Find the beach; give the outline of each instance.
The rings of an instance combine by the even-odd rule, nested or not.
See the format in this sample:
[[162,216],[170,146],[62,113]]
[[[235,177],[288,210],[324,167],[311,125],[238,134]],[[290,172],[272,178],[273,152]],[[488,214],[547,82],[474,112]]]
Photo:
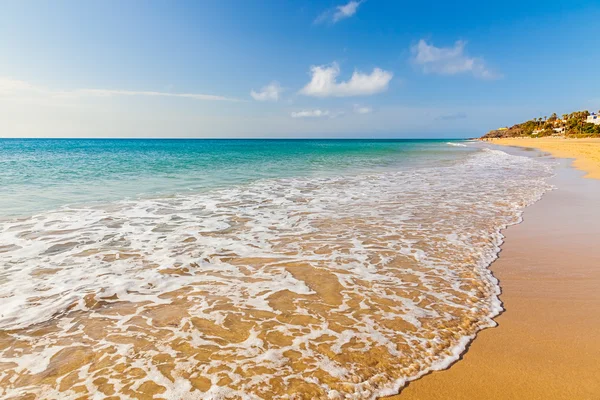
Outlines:
[[600,179],[600,138],[592,138],[572,139],[560,137],[544,137],[542,138],[512,138],[492,139],[491,142],[500,145],[536,148],[548,152],[557,157],[574,159],[573,166],[576,168],[586,172],[585,177],[590,178]]
[[204,398],[345,398],[370,399],[395,393],[407,383],[433,370],[442,370],[457,361],[477,333],[496,324],[493,318],[502,312],[499,283],[488,268],[500,249],[503,228],[520,223],[523,211],[548,193],[554,169],[552,159],[516,156],[475,142],[438,140],[74,140],[0,140],[0,185],[4,189],[0,207],[0,293],[4,307],[0,315],[0,398],[74,399],[96,396],[191,399]]
[[540,156],[532,147],[550,152],[559,157],[577,157],[572,165],[585,171],[580,171],[571,167],[571,159],[561,159],[555,177],[550,181],[557,189],[545,194],[540,201],[526,209],[523,223],[508,228],[504,233],[506,237],[499,259],[492,264],[491,269],[500,282],[504,311],[496,320],[499,326],[480,332],[460,361],[447,370],[433,373],[409,384],[395,399],[405,400],[464,399],[597,399],[600,392],[600,286],[600,248],[596,245],[600,232],[600,181],[581,177],[598,177],[600,141],[591,139],[509,139],[493,140],[495,144],[524,147],[524,151],[505,147],[507,151]]
[[0,400],[600,400],[600,82],[599,75],[600,2],[480,2],[458,9],[454,3],[347,0],[311,1],[231,1],[133,2],[111,1],[3,2],[0,15],[0,31],[5,38],[0,66]]
[[[140,398],[281,398],[287,396],[370,399],[400,392],[399,399],[592,399],[597,392],[600,306],[597,237],[599,180],[580,178],[585,173],[569,167],[570,162],[535,149],[464,141],[164,141],[0,140],[5,194],[0,200],[0,263],[6,266],[0,277],[0,295],[7,304],[0,315],[0,398],[76,399],[95,395]],[[30,170],[29,179],[21,180],[21,170]]]

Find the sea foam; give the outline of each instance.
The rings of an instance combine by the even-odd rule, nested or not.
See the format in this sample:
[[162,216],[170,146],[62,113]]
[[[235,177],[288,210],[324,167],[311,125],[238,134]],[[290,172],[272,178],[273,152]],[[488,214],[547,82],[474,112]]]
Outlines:
[[4,306],[0,313],[1,343],[0,395],[9,397],[31,393],[40,398],[77,398],[86,393],[116,393],[123,397],[152,393],[168,399],[203,398],[334,398],[370,398],[393,393],[410,380],[455,361],[478,330],[494,325],[493,317],[501,311],[498,282],[486,267],[496,258],[502,240],[501,229],[519,222],[522,210],[547,191],[551,167],[535,160],[486,149],[450,165],[350,176],[274,179],[203,193],[151,199],[121,201],[90,207],[71,207],[4,222],[0,227],[0,296]]

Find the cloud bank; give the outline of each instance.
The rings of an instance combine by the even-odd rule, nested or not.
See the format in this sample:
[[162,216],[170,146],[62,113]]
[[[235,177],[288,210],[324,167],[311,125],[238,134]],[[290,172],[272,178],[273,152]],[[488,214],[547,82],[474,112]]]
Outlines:
[[305,110],[294,112],[290,114],[292,118],[313,118],[326,117],[331,115],[330,110],[325,110],[316,109],[312,110]]
[[278,101],[282,92],[283,92],[283,88],[279,84],[278,82],[273,81],[268,85],[261,88],[259,92],[252,90],[250,94],[251,94],[252,98],[258,101]]
[[187,98],[197,100],[220,101],[231,101],[236,102],[241,100],[222,96],[205,94],[191,93],[176,93],[152,91],[139,91],[107,89],[87,89],[57,90],[35,85],[25,81],[8,78],[0,77],[0,96],[7,97],[32,96],[43,96],[55,98],[97,97],[128,96],[172,97]]
[[482,58],[472,57],[468,56],[465,52],[466,41],[456,41],[453,47],[437,47],[432,44],[428,44],[423,38],[417,44],[411,47],[412,58],[412,62],[421,68],[424,73],[430,73],[442,75],[453,75],[467,73],[471,73],[474,77],[482,79],[496,79],[501,77],[487,68]]
[[337,78],[340,72],[340,69],[336,62],[330,65],[311,66],[311,81],[298,92],[306,96],[321,97],[343,97],[371,95],[385,91],[393,76],[391,72],[385,71],[379,68],[374,68],[371,74],[365,74],[355,70],[349,81],[337,82]]

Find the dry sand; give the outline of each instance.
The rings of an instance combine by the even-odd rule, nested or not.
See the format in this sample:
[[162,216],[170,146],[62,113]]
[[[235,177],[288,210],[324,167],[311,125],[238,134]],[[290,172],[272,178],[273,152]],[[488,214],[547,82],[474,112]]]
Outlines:
[[[546,400],[555,399],[600,399],[600,244],[600,180],[580,179],[582,173],[568,167],[569,160],[562,160],[552,183],[558,187],[524,212],[524,223],[508,228],[500,257],[492,266],[492,271],[499,278],[503,292],[502,297],[506,311],[497,318],[498,327],[482,331],[461,360],[447,370],[430,374],[408,385],[395,399],[403,400],[504,399]],[[534,145],[559,155],[590,155],[586,160],[577,162],[578,167],[587,169],[600,150],[600,140],[582,140],[577,144],[558,139],[536,139]],[[518,139],[499,143],[523,146],[530,144]],[[591,176],[598,176],[599,164],[589,171]],[[590,156],[592,147],[596,149],[595,156]]]

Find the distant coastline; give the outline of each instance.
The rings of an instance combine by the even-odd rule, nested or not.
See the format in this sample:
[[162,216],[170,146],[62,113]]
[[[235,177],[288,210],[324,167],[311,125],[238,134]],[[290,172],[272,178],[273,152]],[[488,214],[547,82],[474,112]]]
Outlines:
[[554,112],[549,118],[547,116],[536,118],[508,127],[501,127],[490,131],[480,138],[482,139],[526,137],[534,138],[553,136],[580,137],[596,137],[600,138],[600,110],[596,113],[585,110],[564,114],[560,117]]

